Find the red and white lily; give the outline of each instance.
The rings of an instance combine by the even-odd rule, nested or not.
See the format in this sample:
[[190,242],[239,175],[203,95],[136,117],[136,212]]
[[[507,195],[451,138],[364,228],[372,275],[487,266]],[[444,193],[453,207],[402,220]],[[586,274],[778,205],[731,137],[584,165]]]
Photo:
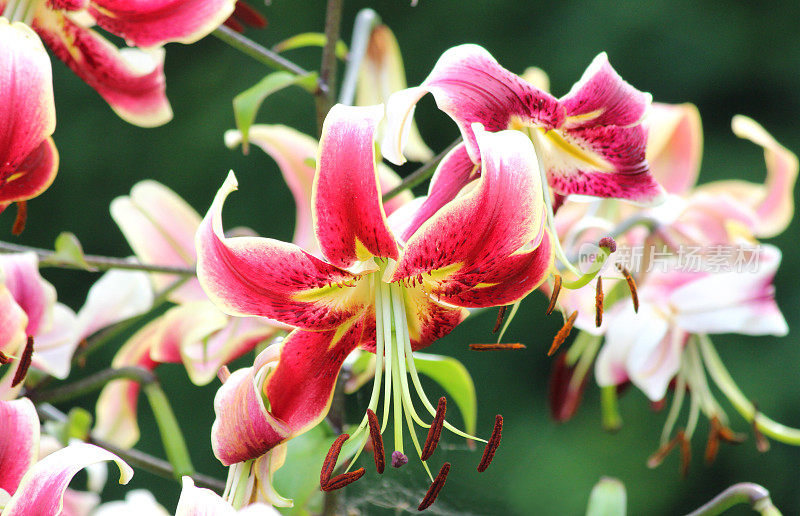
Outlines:
[[[221,211],[226,197],[238,187],[233,173],[225,180],[197,234],[198,276],[209,297],[226,313],[239,316],[264,316],[298,327],[283,342],[279,352],[271,347],[260,354],[252,367],[234,372],[217,393],[212,441],[215,454],[226,466],[252,460],[317,424],[326,415],[341,363],[357,346],[376,353],[375,377],[369,409],[375,411],[384,387],[383,422],[379,431],[385,430],[393,404],[396,451],[403,452],[402,426],[404,417],[420,454],[413,424],[429,427],[414,410],[409,389],[408,374],[431,416],[437,412],[422,391],[412,354],[446,334],[467,316],[466,307],[487,307],[516,302],[537,287],[550,273],[553,261],[551,235],[544,226],[544,207],[536,157],[529,139],[516,131],[486,132],[477,124],[473,129],[483,158],[481,177],[471,189],[447,204],[404,241],[396,239],[394,228],[406,225],[409,210],[399,210],[387,219],[381,200],[375,163],[374,135],[382,116],[382,106],[352,107],[337,105],[327,115],[319,148],[313,191],[313,224],[324,261],[291,244],[264,238],[247,237],[229,238],[223,234]],[[364,443],[367,416],[351,439]],[[445,427],[464,435],[445,421]]]

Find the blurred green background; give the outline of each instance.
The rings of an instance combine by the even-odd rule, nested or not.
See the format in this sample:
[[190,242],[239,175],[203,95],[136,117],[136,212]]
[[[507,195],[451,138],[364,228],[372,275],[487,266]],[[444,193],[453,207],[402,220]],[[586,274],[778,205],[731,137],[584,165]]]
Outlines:
[[[406,0],[374,3],[346,1],[342,31],[347,42],[357,10],[373,6],[397,35],[405,58],[409,85],[422,81],[444,49],[467,41],[484,45],[504,66],[517,73],[534,64],[549,72],[554,95],[564,95],[599,51],[607,51],[612,64],[626,80],[664,102],[694,102],[703,116],[706,147],[700,181],[734,177],[760,182],[765,172],[761,150],[730,133],[730,117],[739,112],[755,118],[789,149],[800,150],[800,41],[797,37],[800,2],[559,2],[422,0],[413,9]],[[600,429],[597,388],[590,383],[582,408],[571,422],[556,425],[549,416],[545,399],[551,362],[544,354],[561,320],[543,315],[545,300],[537,293],[524,302],[506,340],[528,344],[527,352],[482,354],[467,351],[469,342],[489,341],[494,312],[472,318],[430,350],[462,359],[475,378],[479,403],[479,432],[489,434],[495,413],[505,415],[504,441],[491,468],[481,476],[474,471],[480,452],[467,452],[453,436],[445,436],[455,448],[438,456],[455,464],[435,510],[456,514],[582,514],[592,486],[603,474],[619,477],[628,488],[630,514],[679,514],[695,508],[734,482],[751,481],[765,485],[784,514],[800,514],[800,449],[776,443],[765,455],[756,452],[752,437],[738,447],[724,446],[713,466],[701,463],[708,426],[703,420],[693,441],[694,458],[688,478],[679,478],[677,455],[671,455],[659,469],[649,470],[644,462],[655,449],[666,414],[653,412],[643,395],[631,388],[620,400],[625,426],[613,436]],[[293,225],[293,203],[273,161],[256,148],[248,157],[224,147],[221,134],[233,125],[231,98],[270,71],[211,36],[192,46],[168,45],[167,59],[168,92],[176,117],[164,127],[148,130],[128,125],[116,117],[101,99],[58,61],[53,62],[58,125],[54,136],[61,155],[60,172],[52,188],[29,204],[28,228],[18,239],[10,236],[13,209],[0,216],[6,240],[49,248],[60,231],[74,231],[88,253],[125,257],[131,251],[109,216],[108,203],[142,179],[153,178],[170,186],[203,214],[229,169],[236,170],[241,189],[226,205],[226,226],[247,225],[264,235],[289,241]],[[796,337],[800,322],[800,282],[795,271],[800,260],[797,219],[774,243],[783,250],[783,262],[776,279],[778,301],[793,331],[785,339],[720,336],[714,342],[741,388],[769,416],[786,424],[800,427],[800,349]],[[224,470],[210,453],[209,436],[216,383],[204,388],[191,387],[181,366],[166,366],[158,370],[191,445],[196,468],[224,479]],[[268,29],[246,33],[267,47],[297,33],[324,29],[324,2],[276,0],[269,6],[253,1],[269,20]],[[366,476],[348,496],[363,496],[362,512],[373,514],[404,499],[415,507],[428,485],[421,470]],[[314,107],[310,95],[292,88],[266,100],[257,120],[287,124],[313,135]],[[428,144],[437,152],[458,136],[455,125],[426,97],[417,110],[417,121]],[[76,308],[82,303],[93,274],[47,269],[44,274],[58,287],[59,299]],[[129,486],[149,488],[172,509],[180,486],[139,471]],[[142,450],[163,454],[146,401],[141,401]],[[308,69],[318,68],[319,49],[305,49],[286,55]],[[112,346],[93,357],[86,370],[101,369],[115,353]],[[725,403],[735,430],[749,433],[749,426]],[[111,485],[108,497],[122,497],[122,490]]]

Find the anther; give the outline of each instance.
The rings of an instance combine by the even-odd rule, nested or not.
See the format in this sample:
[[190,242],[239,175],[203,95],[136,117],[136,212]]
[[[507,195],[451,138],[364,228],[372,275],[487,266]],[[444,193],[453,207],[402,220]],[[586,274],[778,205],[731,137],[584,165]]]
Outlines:
[[602,283],[602,277],[598,276],[596,285],[595,308],[595,323],[598,328],[602,325],[603,315],[603,311],[604,295]]
[[218,369],[217,375],[218,379],[224,384],[228,379],[231,375],[231,373],[229,369],[226,365],[224,365]]
[[618,263],[615,265],[624,277],[626,281],[631,294],[631,298],[634,306],[634,311],[638,313],[639,301],[638,297],[638,293],[635,280],[629,271],[625,267]]
[[715,460],[719,447],[720,442],[726,442],[732,444],[738,444],[744,441],[744,436],[736,433],[722,424],[717,416],[713,416],[710,421],[711,428],[709,434],[709,439],[706,447],[705,456],[706,464],[710,465]]
[[371,409],[367,409],[367,413],[370,435],[372,443],[376,468],[377,472],[382,475],[385,469],[385,454],[382,436],[380,432],[380,425],[377,416]]
[[760,430],[758,427],[757,420],[759,415],[758,408],[754,406],[754,411],[752,423],[752,430],[755,438],[755,442],[756,448],[759,452],[763,453],[767,452],[770,448],[770,443]]
[[607,236],[600,239],[599,243],[599,247],[603,248],[608,249],[610,253],[615,252],[617,248],[617,244],[613,238],[609,236]]
[[484,451],[477,469],[478,472],[484,472],[491,463],[499,446],[502,434],[503,418],[501,415],[496,415],[494,426],[490,438],[485,447]]
[[12,235],[20,235],[24,230],[26,225],[27,217],[27,201],[18,201],[16,204],[16,217],[14,223],[12,227]]
[[441,397],[438,402],[436,413],[428,432],[427,437],[421,452],[420,457],[422,461],[428,460],[434,452],[440,439],[446,412],[446,397]]
[[575,310],[569,317],[563,326],[558,332],[555,336],[552,344],[547,354],[548,356],[552,356],[556,352],[566,339],[569,335],[576,319],[579,311]]
[[333,491],[344,487],[354,482],[360,478],[365,474],[365,468],[362,467],[352,472],[343,473],[332,478],[328,483],[321,485],[322,491]]
[[11,360],[11,358],[6,355],[1,351],[0,352],[0,365],[3,365],[8,364]]
[[686,478],[688,476],[690,463],[691,463],[691,448],[689,440],[685,435],[683,431],[679,431],[677,435],[679,439],[680,448],[681,464],[681,474],[682,478]]
[[391,461],[391,465],[395,468],[399,468],[407,464],[409,460],[407,456],[403,453],[399,451],[395,450],[392,454]]
[[32,361],[33,348],[34,340],[32,336],[28,336],[26,345],[20,358],[18,366],[12,381],[11,387],[15,387],[24,381],[25,378]]
[[339,454],[343,445],[349,438],[349,434],[345,433],[340,435],[334,442],[329,450],[323,463],[323,464],[320,476],[320,485],[324,488],[330,481],[337,462]]
[[662,446],[652,455],[648,458],[647,465],[650,468],[654,468],[660,465],[669,453],[678,445],[680,445],[681,463],[681,475],[685,478],[688,474],[689,467],[691,460],[691,451],[690,444],[683,430],[679,430],[673,438]]
[[560,275],[556,274],[554,276],[554,282],[553,289],[547,309],[545,314],[550,315],[553,311],[555,307],[561,289],[562,279]]
[[526,345],[519,343],[489,343],[487,344],[469,344],[470,350],[481,351],[506,350],[511,350],[526,349]]
[[444,463],[436,477],[430,486],[423,499],[418,507],[418,511],[423,511],[432,505],[443,487],[450,469],[451,465],[449,462]]
[[496,321],[492,331],[493,334],[498,332],[501,326],[506,312],[508,307],[507,305],[502,305],[499,309]]

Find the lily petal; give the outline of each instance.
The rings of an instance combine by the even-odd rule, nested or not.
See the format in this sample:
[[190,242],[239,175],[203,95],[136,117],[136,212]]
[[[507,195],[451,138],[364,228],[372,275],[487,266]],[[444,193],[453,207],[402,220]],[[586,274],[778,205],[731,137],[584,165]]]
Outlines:
[[16,491],[24,475],[38,459],[40,431],[39,419],[33,404],[27,397],[16,400],[0,402],[0,494],[4,491],[10,496]]
[[78,336],[79,340],[88,336],[103,328],[124,320],[147,312],[152,306],[154,298],[147,274],[141,271],[111,270],[103,274],[93,285],[88,292],[86,302],[77,314]]
[[[482,173],[474,189],[449,203],[423,224],[407,243],[405,250],[391,277],[391,281],[422,280],[428,292],[435,298],[463,306],[491,306],[508,303],[519,294],[525,295],[537,287],[544,278],[539,270],[532,274],[521,274],[517,267],[530,263],[529,258],[544,239],[542,190],[536,157],[530,140],[518,131],[487,132],[477,125],[474,129],[482,155]],[[499,296],[496,300],[476,294],[482,287],[494,287],[492,279],[511,278],[522,283],[513,288],[514,294]],[[528,259],[514,258],[517,254],[528,255]],[[493,289],[492,294],[497,294],[503,289]],[[514,265],[507,266],[509,257]]]
[[226,238],[223,233],[221,215],[222,206],[228,194],[238,188],[235,176],[231,173],[217,194],[208,214],[201,224],[197,234],[198,265],[198,279],[211,300],[226,314],[238,316],[263,316],[289,325],[318,330],[334,328],[363,311],[371,302],[368,286],[355,275],[316,258],[294,245],[267,238],[247,237]]
[[130,46],[147,47],[162,45],[168,42],[192,43],[202,38],[219,26],[233,13],[236,0],[91,0],[89,8],[90,13],[101,27],[124,38]]
[[317,166],[312,195],[312,201],[314,229],[323,255],[337,267],[348,268],[376,257],[398,259],[397,243],[386,222],[386,216],[381,202],[378,175],[375,165],[375,153],[374,138],[377,126],[383,115],[383,106],[357,107],[336,105],[329,112],[324,122],[318,153]]
[[550,129],[560,126],[566,113],[555,97],[534,87],[524,80],[500,66],[488,52],[478,45],[467,44],[451,48],[442,54],[430,74],[420,86],[394,93],[387,102],[386,113],[387,119],[386,134],[381,146],[384,156],[390,161],[399,165],[405,162],[403,150],[408,140],[415,106],[419,99],[427,93],[432,93],[439,108],[450,116],[457,124],[466,143],[468,153],[473,162],[479,162],[480,155],[471,124],[480,122],[486,130],[492,132],[507,129],[514,117]]
[[754,232],[755,236],[767,238],[775,236],[783,232],[791,221],[794,210],[794,188],[798,173],[798,159],[796,155],[781,145],[755,121],[740,114],[733,118],[732,125],[734,133],[738,136],[749,140],[763,147],[767,169],[767,176],[764,184],[756,184],[740,180],[726,180],[709,183],[698,188],[698,191],[711,194],[726,194],[734,197],[754,210],[757,216]]
[[271,506],[261,503],[250,504],[238,512],[219,495],[208,489],[196,487],[191,477],[185,476],[182,479],[182,489],[175,516],[251,516],[261,515],[266,516],[279,516],[279,512]]
[[28,323],[27,316],[25,312],[17,303],[13,295],[4,284],[0,283],[0,351],[8,355],[16,354],[18,349],[25,344],[27,336],[25,329]]
[[133,475],[133,470],[121,459],[112,453],[94,445],[83,443],[75,443],[49,455],[37,463],[25,474],[17,490],[3,511],[3,516],[20,516],[34,514],[61,514],[64,494],[74,475],[79,471],[90,465],[105,461],[115,461],[120,469],[120,484],[126,484]]
[[[436,302],[419,287],[404,289],[408,325],[408,330],[412,348],[415,351],[424,348],[448,334],[470,314],[466,309],[450,307]],[[368,349],[374,352],[374,346]]]
[[52,308],[52,319],[49,327],[35,335],[35,352],[32,357],[32,365],[37,368],[59,379],[65,379],[69,374],[74,353],[80,342],[78,331],[78,322],[75,314],[69,307],[57,302]]
[[170,516],[166,509],[158,503],[153,495],[148,491],[141,489],[136,489],[126,493],[125,500],[116,501],[105,503],[98,507],[91,515],[95,516]]
[[27,335],[35,335],[50,324],[52,308],[56,300],[56,292],[54,287],[41,276],[38,267],[38,257],[33,253],[0,254],[0,268],[5,278],[5,284],[17,303],[25,312],[28,318],[28,324],[26,330]]
[[164,49],[155,49],[147,52],[132,48],[118,49],[94,31],[76,24],[61,12],[41,9],[37,14],[34,27],[53,52],[104,99],[119,116],[130,123],[144,127],[160,126],[172,119],[172,111],[165,94],[165,80],[163,72]]
[[703,137],[701,119],[697,107],[691,103],[677,104],[654,103],[643,122],[647,131],[647,143],[646,154],[652,175],[670,194],[685,194],[695,185],[699,173],[703,146]]
[[52,138],[48,137],[43,140],[12,172],[6,179],[6,183],[0,189],[0,213],[10,203],[30,199],[37,196],[43,192],[52,184],[58,171],[59,159],[58,153]]

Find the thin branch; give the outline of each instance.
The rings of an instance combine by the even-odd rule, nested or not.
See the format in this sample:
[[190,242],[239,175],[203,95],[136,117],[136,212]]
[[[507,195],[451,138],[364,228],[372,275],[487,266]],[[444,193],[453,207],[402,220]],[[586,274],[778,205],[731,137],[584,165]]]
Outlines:
[[366,53],[373,30],[382,21],[374,9],[366,8],[358,12],[355,20],[348,58],[342,83],[342,86],[339,97],[339,102],[346,105],[352,105],[354,101],[360,68]]
[[772,503],[768,490],[758,484],[745,482],[732,485],[710,501],[688,515],[689,516],[710,516],[717,515],[736,505],[746,503],[754,510],[765,516],[780,516],[780,512]]
[[119,379],[128,379],[137,381],[144,384],[157,381],[156,376],[150,370],[134,366],[115,369],[107,369],[72,383],[67,384],[44,391],[33,391],[27,393],[27,397],[35,403],[59,403],[73,399],[103,388],[109,382]]
[[335,98],[337,61],[335,49],[336,45],[339,40],[343,4],[343,0],[327,0],[325,31],[326,42],[323,48],[319,77],[322,88],[315,93],[318,135],[320,135],[325,117],[332,106]]
[[[175,274],[189,276],[193,276],[197,273],[194,268],[140,263],[126,259],[93,255],[84,255],[83,258],[88,265],[99,270],[117,269],[138,270]],[[75,269],[84,269],[81,266],[66,259],[62,259],[55,251],[34,247],[4,242],[0,242],[0,253],[15,253],[32,252],[36,254],[40,261],[42,266]]]
[[435,171],[438,164],[444,157],[461,143],[461,138],[459,137],[444,150],[432,159],[404,178],[400,184],[383,195],[382,199],[384,203],[388,201],[406,190],[413,188],[432,176]]

